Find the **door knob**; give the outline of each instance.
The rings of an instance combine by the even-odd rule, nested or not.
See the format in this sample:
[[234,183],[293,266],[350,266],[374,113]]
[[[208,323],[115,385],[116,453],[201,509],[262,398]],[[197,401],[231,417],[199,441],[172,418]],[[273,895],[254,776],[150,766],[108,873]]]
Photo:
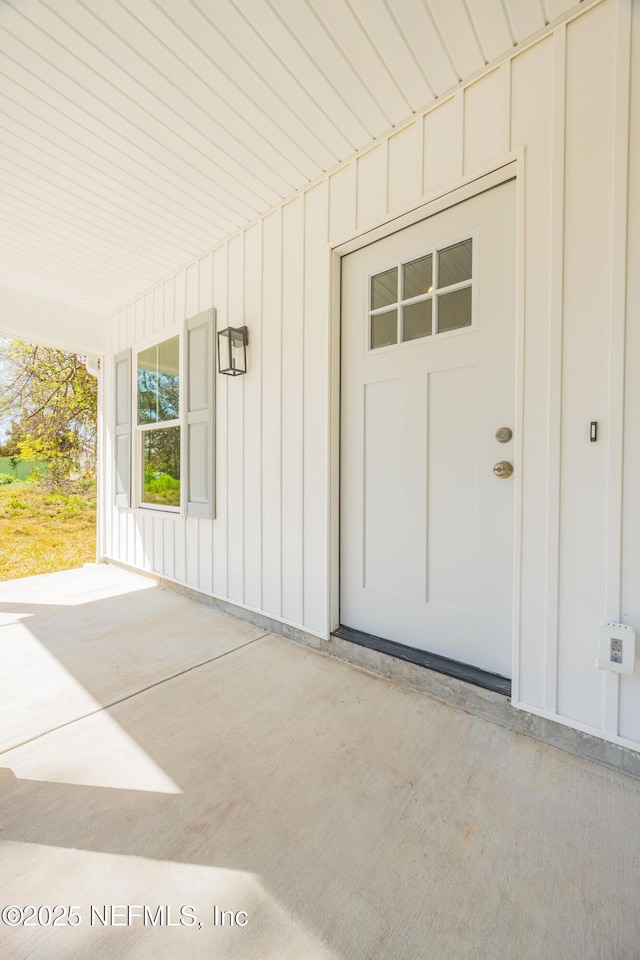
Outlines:
[[501,479],[507,478],[511,476],[513,472],[513,467],[511,463],[507,461],[500,461],[494,465],[493,470],[495,476]]

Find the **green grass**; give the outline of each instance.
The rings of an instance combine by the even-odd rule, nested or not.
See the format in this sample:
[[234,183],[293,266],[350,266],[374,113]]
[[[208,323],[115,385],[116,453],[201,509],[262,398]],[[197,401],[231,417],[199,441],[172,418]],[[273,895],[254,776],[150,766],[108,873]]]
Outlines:
[[16,482],[0,487],[0,581],[73,568],[95,560],[96,520],[96,504],[95,485],[82,481],[63,491],[55,491],[38,482]]

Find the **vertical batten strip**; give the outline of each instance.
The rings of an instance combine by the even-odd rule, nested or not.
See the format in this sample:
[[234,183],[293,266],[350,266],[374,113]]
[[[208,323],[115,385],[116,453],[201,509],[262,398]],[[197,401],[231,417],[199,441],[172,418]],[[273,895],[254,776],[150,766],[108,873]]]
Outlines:
[[281,337],[282,325],[282,207],[264,220],[263,267],[264,288],[262,341],[264,362],[262,384],[262,428],[263,432],[262,459],[263,501],[261,513],[262,531],[262,570],[263,610],[280,618],[282,593],[281,580],[282,568],[281,543],[282,411]]
[[545,657],[544,708],[552,713],[557,711],[558,652],[560,516],[561,424],[562,402],[562,354],[564,255],[565,129],[566,97],[566,25],[561,25],[553,34],[552,176],[551,203],[552,211],[550,245],[549,353],[548,418],[547,505],[545,612]]
[[341,391],[341,258],[333,251],[332,256],[331,289],[330,361],[330,438],[329,457],[330,477],[329,500],[328,551],[330,571],[328,598],[328,632],[337,629],[340,623],[340,433],[341,411],[340,401]]
[[[322,565],[324,596],[324,603],[317,604],[323,620],[314,626],[329,638],[330,620],[326,619],[330,612],[327,600],[331,575],[330,562],[330,534],[329,511],[331,503],[330,486],[331,419],[328,407],[326,404],[323,414],[324,440],[322,451],[324,461],[322,474],[324,482],[323,515],[323,548]],[[330,353],[331,331],[330,315],[331,295],[331,262],[332,254],[327,230],[323,239],[322,254],[325,270],[325,278],[323,304],[324,336],[321,337],[322,355],[325,359],[324,376],[321,380],[325,397],[329,399],[331,386],[331,368]],[[386,165],[387,175],[387,204],[389,199],[389,137],[387,143]]]
[[[245,456],[245,442],[247,410],[245,377],[240,377],[240,441],[237,448],[237,452],[240,459],[240,533],[238,540],[240,555],[240,594],[239,599],[241,603],[246,603],[246,566],[244,545],[245,541],[246,513],[245,509],[246,497],[246,474],[244,462]],[[238,290],[240,301],[237,318],[234,318],[233,325],[237,327],[245,326],[246,320],[244,282],[246,271],[245,245],[246,241],[246,230],[242,230],[238,240],[240,247],[240,257],[242,265]]]
[[260,361],[260,385],[259,396],[260,400],[259,415],[259,430],[260,442],[258,463],[259,467],[259,609],[264,609],[264,562],[263,558],[264,542],[263,532],[264,528],[264,426],[262,416],[263,409],[262,400],[262,393],[264,378],[264,344],[265,288],[265,274],[264,270],[265,260],[264,225],[264,218],[260,218],[260,320],[261,338]]
[[281,498],[282,520],[282,616],[289,622],[302,623],[302,552],[302,491],[301,487],[303,430],[303,410],[298,400],[303,393],[302,312],[304,293],[304,245],[303,241],[304,219],[304,204],[302,198],[298,197],[283,207],[283,262],[287,265],[283,277],[282,324],[282,477]]
[[[384,219],[388,218],[390,210],[391,184],[391,149],[390,144],[391,138],[390,136],[385,139],[384,144],[385,161],[384,166]],[[331,242],[332,236],[329,228],[329,239]]]
[[[245,377],[234,378],[224,377],[228,384],[227,391],[227,503],[228,507],[227,526],[227,548],[228,566],[227,597],[235,602],[244,603],[244,487],[245,483],[244,444],[244,389]],[[229,240],[227,251],[227,317],[229,325],[236,328],[244,324],[244,243],[242,233]]]
[[[353,171],[354,210],[354,229],[358,229],[360,222],[359,186],[360,178],[360,173],[359,156],[352,161]],[[303,234],[304,232],[304,216],[303,218]]]
[[244,603],[251,608],[261,609],[261,468],[261,435],[262,325],[262,224],[259,222],[243,233],[243,261],[245,266],[243,279],[245,320],[249,330],[248,376],[244,379],[244,478],[243,504],[244,520],[244,580],[243,587]]
[[214,461],[212,483],[212,507],[213,515],[211,523],[211,533],[209,543],[209,562],[211,574],[211,592],[215,593],[215,548],[218,495],[216,479],[217,475],[218,442],[217,438],[218,424],[217,398],[218,394],[217,359],[217,314],[215,296],[215,269],[214,250],[209,253],[210,263],[207,274],[207,285],[206,302],[214,311],[214,319],[212,332],[213,344],[213,356],[214,380],[212,397],[214,414],[213,419],[213,457]]
[[150,291],[145,295],[143,304],[144,326],[145,339],[153,335],[155,327],[155,320],[154,316],[155,310],[153,291]]
[[283,344],[284,334],[283,311],[285,297],[284,286],[285,274],[284,265],[285,229],[284,222],[285,218],[283,205],[279,211],[280,227],[279,270],[280,308],[278,312],[279,320],[279,426],[280,434],[279,457],[279,606],[277,612],[278,616],[283,616],[284,593],[283,584],[283,521],[284,511],[283,507],[284,425],[283,408],[284,404],[283,385]]
[[418,138],[419,162],[418,182],[420,199],[424,198],[426,192],[425,175],[425,146],[426,142],[425,127],[425,117],[419,115],[415,121],[419,126]]
[[[611,223],[612,237],[611,268],[611,306],[610,311],[607,473],[607,533],[605,575],[606,579],[606,617],[618,621],[621,614],[624,424],[626,292],[627,260],[629,152],[631,77],[631,32],[632,0],[618,0],[616,7],[616,35],[615,76],[613,106],[614,114],[614,146]],[[617,735],[619,731],[620,676],[608,671],[606,675],[603,715],[603,727],[609,733]]]
[[389,210],[390,186],[389,180],[390,176],[390,141],[391,137],[387,136],[384,141],[384,204],[383,208],[386,217]]
[[[515,340],[515,417],[514,458],[517,468],[514,485],[514,503],[513,554],[514,560],[512,606],[512,703],[520,702],[521,636],[521,616],[522,596],[524,475],[523,477],[525,415],[524,406],[526,285],[526,251],[527,225],[525,153],[523,148],[518,157],[516,188],[516,271]],[[510,111],[510,100],[502,106]]]
[[[229,377],[219,376],[216,380],[215,420],[216,440],[215,489],[215,516],[213,534],[213,593],[226,598],[228,585],[227,574],[227,523],[228,511],[226,478],[227,474],[227,414]],[[216,313],[216,324],[214,328],[214,340],[217,340],[217,330],[228,327],[226,245],[223,244],[213,252],[213,302]]]
[[140,525],[141,531],[141,539],[143,554],[143,561],[144,569],[148,571],[153,570],[153,562],[155,546],[154,516],[147,512],[143,517]]
[[160,335],[163,325],[163,311],[164,306],[162,285],[157,285],[154,289],[152,294],[153,298],[153,334]]
[[501,101],[500,108],[500,150],[506,154],[511,150],[511,113],[512,91],[512,58],[509,58],[500,65],[499,72]]
[[[241,602],[246,604],[246,576],[245,533],[246,517],[245,511],[246,495],[246,469],[245,448],[246,426],[246,388],[245,377],[241,375],[241,399],[242,407],[241,430],[241,441],[240,448],[242,459],[241,478],[241,533],[240,537],[241,557]],[[242,278],[240,284],[241,303],[240,326],[246,325],[246,312],[244,279],[246,272],[245,249],[245,241],[246,231],[242,231],[240,239],[240,246],[242,262]]]
[[[239,504],[240,514],[240,532],[238,537],[240,554],[240,601],[245,604],[245,570],[246,566],[245,557],[245,506],[246,468],[244,452],[245,448],[245,433],[246,405],[245,401],[246,387],[245,376],[240,376],[240,398],[241,408],[239,454],[242,460],[240,472],[241,479]],[[245,243],[245,232],[243,231],[238,240],[242,265],[240,282],[238,283],[240,303],[237,320],[234,325],[241,326],[245,325],[245,302],[244,279],[246,268],[244,255]]]
[[128,561],[131,565],[136,566],[136,537],[135,516],[131,511],[127,510],[124,514],[126,518],[126,522],[127,532],[126,537],[127,541]]
[[464,174],[464,162],[465,140],[464,126],[465,124],[465,90],[461,89],[456,92],[453,98],[454,109],[456,114],[454,131],[455,143],[454,158],[456,158],[456,166],[451,172],[451,181],[462,178]]
[[330,201],[328,185],[326,181],[305,192],[305,223],[304,364],[303,390],[304,398],[303,466],[304,476],[304,516],[303,547],[304,583],[303,609],[305,629],[325,634],[327,627],[327,587],[328,561],[326,547],[328,541],[326,444],[329,421],[326,394],[328,378],[327,329],[329,321],[329,284],[327,271],[330,265],[329,231]]
[[129,326],[129,306],[125,306],[120,312],[119,317],[118,329],[115,336],[115,350],[118,352],[125,349],[126,345],[131,343],[130,336],[131,332]]
[[136,341],[139,342],[144,339],[144,299],[142,295],[136,298],[134,303],[135,331],[134,336]]
[[168,326],[172,325],[174,313],[174,277],[172,276],[163,283],[163,329]]
[[[225,493],[225,519],[224,542],[225,582],[224,596],[229,596],[229,419],[230,389],[229,378],[225,376],[224,381],[225,405],[224,410],[224,445],[225,453],[224,457]],[[229,240],[224,243],[225,260],[224,265],[225,287],[225,320],[223,328],[230,324],[229,307],[230,300],[229,291]]]
[[[300,579],[301,587],[300,610],[300,624],[305,625],[305,539],[304,535],[305,525],[305,461],[304,452],[305,414],[306,408],[304,382],[305,332],[305,295],[307,275],[306,254],[307,245],[306,234],[306,197],[304,193],[301,197],[302,212],[301,219],[301,237],[302,249],[301,253],[302,291],[300,307],[301,341],[300,345],[301,379],[301,422],[302,426],[301,447],[300,492],[301,514],[300,520],[301,526],[301,549],[300,554],[301,572]],[[355,179],[356,199],[356,217],[357,215],[357,162],[356,165]]]

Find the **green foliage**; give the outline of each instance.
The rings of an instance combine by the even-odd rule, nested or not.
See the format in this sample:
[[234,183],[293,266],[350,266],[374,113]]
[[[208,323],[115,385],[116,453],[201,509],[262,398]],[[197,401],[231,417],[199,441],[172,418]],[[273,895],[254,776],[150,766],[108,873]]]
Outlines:
[[161,474],[157,476],[148,470],[145,474],[145,483],[144,481],[145,490],[150,492],[159,493],[169,490],[180,490],[180,480],[166,474]]
[[145,471],[144,488],[144,500],[148,503],[176,506],[180,506],[180,480],[168,474],[164,473],[156,475],[152,470],[148,469]]
[[95,472],[95,460],[97,395],[97,382],[86,370],[83,357],[44,347],[6,340],[0,343],[2,366],[0,414],[11,415],[13,419],[10,438],[6,446],[12,456],[43,461],[50,465],[51,481],[60,482],[71,475]]
[[0,485],[7,485],[13,483],[16,479],[15,475],[4,473],[0,473]]

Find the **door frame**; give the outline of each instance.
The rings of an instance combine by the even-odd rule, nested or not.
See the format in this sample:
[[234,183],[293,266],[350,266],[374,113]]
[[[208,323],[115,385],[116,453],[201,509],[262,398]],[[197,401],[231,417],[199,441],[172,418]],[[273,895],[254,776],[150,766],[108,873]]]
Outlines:
[[506,155],[501,163],[459,180],[456,185],[396,216],[383,220],[329,245],[330,265],[330,353],[329,376],[330,405],[329,446],[329,512],[328,547],[329,569],[328,618],[330,634],[340,626],[340,502],[341,384],[341,261],[344,256],[502,184],[515,179],[516,187],[515,373],[514,459],[518,467],[514,474],[513,561],[512,598],[512,659],[511,702],[519,703],[520,671],[520,606],[521,584],[522,498],[523,482],[522,472],[524,383],[524,325],[525,149],[521,148]]

